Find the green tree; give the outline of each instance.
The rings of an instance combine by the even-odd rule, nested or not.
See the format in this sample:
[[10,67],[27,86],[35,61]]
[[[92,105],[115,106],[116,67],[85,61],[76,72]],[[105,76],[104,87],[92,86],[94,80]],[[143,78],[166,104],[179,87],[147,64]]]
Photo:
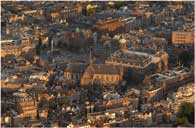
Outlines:
[[69,99],[66,97],[65,97],[60,100],[59,101],[59,106],[62,106],[64,104],[68,104],[69,103]]
[[41,49],[39,45],[36,45],[36,55],[40,55]]
[[185,103],[181,106],[180,111],[179,113],[181,117],[186,116],[190,116],[193,111],[193,109],[194,109],[192,104],[190,103]]
[[41,37],[39,37],[38,42],[38,46],[41,47],[42,47],[42,41]]
[[190,119],[188,119],[191,124],[194,124],[194,107],[193,110],[189,116],[188,118]]
[[118,9],[123,6],[125,5],[124,1],[117,1],[114,3],[114,7],[117,9]]
[[189,124],[189,122],[187,118],[188,117],[184,117],[182,118],[178,118],[177,121],[176,121],[178,125],[185,124]]
[[[189,123],[194,124],[194,107],[192,103],[184,103],[180,108],[180,109],[178,113],[179,119],[177,120],[177,124],[182,124],[180,123],[185,124]],[[186,120],[187,118],[187,122]]]
[[42,46],[42,40],[39,36],[38,43],[36,46],[36,55],[40,55]]
[[58,104],[58,103],[52,100],[49,102],[49,108],[53,110],[57,108]]
[[193,53],[191,53],[188,51],[184,51],[179,55],[179,59],[180,63],[187,67],[189,67],[191,62],[192,62],[194,57],[193,58]]

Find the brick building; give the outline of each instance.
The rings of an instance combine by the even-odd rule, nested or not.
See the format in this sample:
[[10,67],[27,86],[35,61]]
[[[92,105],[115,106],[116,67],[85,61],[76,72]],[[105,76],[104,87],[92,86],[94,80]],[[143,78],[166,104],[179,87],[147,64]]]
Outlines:
[[80,84],[83,85],[97,84],[106,85],[114,84],[115,85],[120,84],[118,83],[122,80],[123,74],[123,70],[120,68],[116,66],[104,64],[94,64],[89,66],[88,66],[84,73],[83,74],[81,78]]
[[113,33],[121,30],[121,27],[122,29],[125,25],[126,24],[122,21],[120,21],[116,19],[109,19],[109,20],[97,22],[94,26],[95,29],[100,32],[104,34],[107,33]]
[[72,64],[68,64],[67,68],[65,69],[64,76],[66,80],[76,81],[75,82],[77,81],[78,82],[79,82],[81,78],[83,73],[87,67],[87,65],[86,64],[78,63],[70,63]]
[[172,44],[175,45],[180,45],[181,44],[186,45],[190,45],[194,43],[194,33],[192,32],[172,32]]
[[25,92],[24,88],[20,88],[19,91],[19,92],[14,93],[15,98],[15,102],[17,110],[17,114],[18,115],[14,116],[14,125],[17,126],[19,122],[27,123],[29,120],[36,119],[37,117],[38,108],[37,107],[37,103],[34,97],[30,95]]
[[82,6],[80,5],[75,6],[77,7],[64,7],[63,9],[51,12],[49,15],[49,17],[53,18],[52,19],[52,21],[58,21],[62,19],[70,19],[76,17],[82,13]]

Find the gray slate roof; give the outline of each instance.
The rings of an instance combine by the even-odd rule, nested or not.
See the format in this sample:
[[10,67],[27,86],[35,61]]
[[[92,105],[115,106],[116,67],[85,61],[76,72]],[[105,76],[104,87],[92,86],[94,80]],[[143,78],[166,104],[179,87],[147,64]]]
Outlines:
[[92,64],[93,71],[94,69],[95,74],[120,74],[120,68],[116,66],[112,65],[104,64],[94,64],[93,66]]
[[69,65],[68,63],[66,70],[65,68],[65,72],[69,72],[78,73],[82,73],[86,70],[87,66],[87,64],[79,63],[70,63]]

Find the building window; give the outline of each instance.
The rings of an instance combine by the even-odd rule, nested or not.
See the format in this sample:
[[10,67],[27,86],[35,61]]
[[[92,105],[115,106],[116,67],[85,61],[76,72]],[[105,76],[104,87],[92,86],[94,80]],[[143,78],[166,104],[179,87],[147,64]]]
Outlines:
[[106,81],[108,81],[109,80],[107,75],[106,77]]
[[102,74],[101,79],[102,80],[104,80],[104,76]]
[[116,81],[116,76],[111,77],[113,78],[113,81]]
[[97,74],[96,79],[99,79],[99,75],[98,76]]
[[69,78],[69,73],[66,74],[67,78],[68,80]]
[[74,75],[72,73],[71,78],[72,79],[74,79]]
[[112,76],[109,76],[109,81],[112,81]]
[[78,74],[75,75],[76,78],[74,79],[78,80],[79,76],[78,78]]
[[104,81],[106,81],[106,75],[104,75]]
[[119,79],[118,75],[117,77],[116,75],[116,81],[120,80]]

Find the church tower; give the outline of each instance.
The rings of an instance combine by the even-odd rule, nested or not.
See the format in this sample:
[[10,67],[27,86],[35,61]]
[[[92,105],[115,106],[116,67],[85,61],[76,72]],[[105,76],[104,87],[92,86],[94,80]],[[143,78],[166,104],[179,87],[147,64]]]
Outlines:
[[127,42],[125,38],[124,40],[123,36],[119,41],[119,46],[120,50],[127,50]]

